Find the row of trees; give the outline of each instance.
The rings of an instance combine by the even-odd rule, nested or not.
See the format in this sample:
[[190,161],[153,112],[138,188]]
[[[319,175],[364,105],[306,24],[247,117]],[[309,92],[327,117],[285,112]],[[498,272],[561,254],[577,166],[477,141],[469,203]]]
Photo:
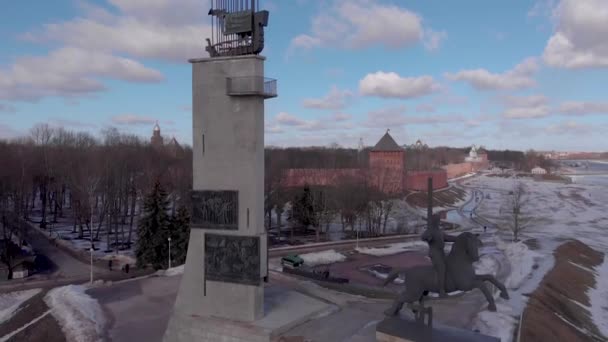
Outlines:
[[54,223],[70,221],[77,238],[84,238],[85,233],[92,234],[94,240],[107,239],[108,245],[116,249],[129,248],[133,242],[137,219],[141,212],[143,198],[158,180],[168,191],[169,213],[176,214],[178,207],[187,207],[192,181],[192,150],[188,147],[180,148],[181,154],[170,153],[169,148],[154,148],[146,140],[134,135],[121,133],[115,128],[104,129],[98,137],[85,132],[76,132],[50,126],[46,124],[40,124],[31,128],[30,135],[9,141],[0,141],[0,206],[3,213],[9,212],[15,217],[33,221],[44,229],[51,229]]
[[[382,184],[372,184],[372,180],[368,177],[346,177],[334,186],[304,186],[304,188],[286,190],[279,187],[267,201],[268,227],[272,224],[272,210],[274,209],[278,229],[280,235],[281,219],[285,205],[289,202],[291,205],[288,210],[287,215],[291,225],[290,235],[293,240],[294,230],[296,226],[315,229],[316,241],[320,240],[321,234],[328,232],[332,223],[337,221],[341,223],[343,233],[349,228],[351,232],[356,229],[365,232],[370,235],[381,235],[387,233],[387,225],[389,216],[392,212],[397,194],[391,195],[380,191]],[[403,226],[407,222],[402,222]]]

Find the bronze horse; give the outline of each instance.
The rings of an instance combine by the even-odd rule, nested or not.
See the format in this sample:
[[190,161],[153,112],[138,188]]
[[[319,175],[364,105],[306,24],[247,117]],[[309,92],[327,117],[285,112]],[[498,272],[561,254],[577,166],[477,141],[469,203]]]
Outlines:
[[[506,289],[492,274],[475,274],[473,263],[479,260],[479,248],[482,243],[478,236],[467,231],[457,236],[450,252],[446,257],[446,292],[462,291],[467,292],[477,288],[483,293],[488,303],[488,310],[497,311],[493,296],[485,283],[487,281],[496,286],[500,291],[501,298],[510,299]],[[384,282],[384,286],[396,279],[401,274],[405,279],[405,288],[395,300],[391,308],[385,311],[385,315],[396,316],[406,302],[419,320],[424,318],[419,314],[424,314],[425,309],[423,305],[424,297],[430,292],[439,293],[437,274],[432,266],[418,266],[405,270],[395,270],[390,273]],[[429,324],[432,319],[430,308],[425,308],[429,315]],[[419,311],[413,303],[419,301]]]

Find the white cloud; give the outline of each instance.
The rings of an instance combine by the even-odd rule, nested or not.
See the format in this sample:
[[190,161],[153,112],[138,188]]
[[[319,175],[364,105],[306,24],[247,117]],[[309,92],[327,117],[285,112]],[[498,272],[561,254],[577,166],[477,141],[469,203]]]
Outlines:
[[6,70],[0,70],[0,99],[17,100],[36,100],[46,96],[71,96],[100,91],[106,88],[98,78],[110,78],[132,82],[157,82],[162,80],[163,76],[157,71],[146,67],[134,60],[118,56],[71,47],[67,47],[52,51],[48,56],[26,57],[21,57]]
[[401,127],[406,124],[406,119],[404,114],[407,109],[405,106],[401,105],[401,106],[385,108],[368,112],[368,118],[366,122],[364,122],[364,126],[369,127],[390,128]]
[[600,114],[608,114],[608,102],[584,102],[568,101],[560,104],[557,109],[557,112],[564,114],[575,115]]
[[189,58],[205,56],[203,41],[210,36],[210,26],[202,23],[208,23],[204,4],[196,0],[109,0],[118,9],[120,14],[115,15],[95,6],[89,5],[88,16],[80,17],[67,21],[56,23],[46,24],[42,31],[27,33],[24,38],[34,41],[57,41],[64,44],[94,51],[125,54],[135,57],[150,58],[179,62],[185,62]]
[[16,130],[10,126],[6,125],[7,124],[0,123],[0,140],[14,138],[22,135],[22,132],[20,132]]
[[553,18],[555,22],[555,31],[548,41],[543,54],[543,59],[546,64],[555,67],[568,68],[572,69],[577,68],[608,67],[608,25],[608,7],[605,0],[562,0],[553,11]]
[[594,131],[593,130],[592,126],[578,123],[573,121],[567,121],[569,122],[564,122],[556,124],[549,125],[544,131],[550,134],[565,135],[575,135],[588,134]]
[[316,99],[310,98],[303,100],[303,106],[308,108],[325,109],[333,109],[333,110],[346,108],[347,102],[353,95],[351,91],[347,90],[341,90],[334,86],[333,85],[328,94],[324,98]]
[[321,39],[305,34],[301,34],[292,39],[291,45],[294,47],[306,49],[312,49],[312,48],[320,46],[322,43]]
[[448,73],[444,76],[453,81],[463,81],[468,83],[475,88],[481,90],[510,90],[528,88],[537,84],[533,77],[539,68],[538,63],[536,58],[531,57],[526,59],[512,69],[502,73],[492,73],[485,69],[481,69],[463,70],[456,73]]
[[292,40],[290,49],[298,48],[307,49],[323,46],[333,46],[356,49],[377,45],[381,45],[391,49],[402,48],[417,43],[426,37],[425,44],[429,49],[436,49],[446,36],[446,32],[437,32],[430,29],[423,29],[423,19],[417,14],[404,8],[393,5],[380,4],[373,0],[352,0],[350,1],[336,1],[328,9],[324,6],[322,12],[312,19],[311,33],[298,35]]
[[444,40],[447,39],[447,32],[443,31],[434,31],[430,29],[423,30],[423,43],[426,49],[430,51],[436,51]]
[[482,121],[475,119],[470,119],[466,121],[465,124],[467,127],[471,127],[471,128],[480,126],[482,123]]
[[351,115],[346,113],[337,112],[332,115],[332,120],[336,121],[337,122],[350,120],[352,116]]
[[549,115],[550,111],[548,104],[548,99],[543,95],[532,95],[528,96],[505,96],[500,99],[505,105],[506,108],[502,114],[503,117],[507,119],[521,119],[540,118]]
[[390,107],[368,112],[367,120],[362,124],[366,127],[379,128],[400,128],[409,125],[433,125],[460,122],[465,122],[462,116],[457,114],[445,115],[406,115],[406,106],[398,106],[396,107]]
[[279,125],[275,123],[270,123],[265,125],[264,132],[270,134],[282,133],[284,132],[283,128]]
[[275,120],[279,123],[288,126],[300,126],[304,125],[307,121],[298,118],[294,115],[285,112],[281,112],[276,115]]
[[118,115],[111,118],[112,123],[120,125],[148,125],[153,124],[157,121],[155,119],[150,117],[133,114],[124,114],[122,115]]
[[378,72],[367,74],[359,83],[359,90],[362,95],[383,97],[384,98],[400,98],[404,99],[424,96],[440,90],[440,86],[431,76],[409,77],[403,77],[393,72],[388,72],[378,71]]
[[415,108],[417,112],[421,112],[426,113],[435,112],[435,106],[432,104],[427,103],[424,103],[417,105],[416,108]]
[[292,114],[284,112],[281,112],[276,115],[275,120],[278,124],[294,127],[300,130],[309,131],[320,130],[324,130],[332,127],[318,120],[304,120],[299,118]]
[[548,103],[548,99],[543,95],[531,95],[529,96],[506,96],[502,97],[501,101],[508,106],[515,107],[533,107],[545,105]]
[[16,108],[14,106],[7,104],[0,103],[0,113],[4,112],[5,113],[12,113],[16,112]]
[[537,0],[533,7],[527,13],[528,17],[532,17],[549,16],[553,10],[558,0]]
[[97,127],[97,125],[89,122],[74,120],[61,118],[52,118],[48,121],[51,126],[60,127],[65,127],[86,128],[93,128]]
[[524,107],[518,107],[510,108],[506,109],[503,113],[503,117],[510,119],[522,119],[537,118],[546,117],[549,113],[549,107],[544,105],[540,106]]

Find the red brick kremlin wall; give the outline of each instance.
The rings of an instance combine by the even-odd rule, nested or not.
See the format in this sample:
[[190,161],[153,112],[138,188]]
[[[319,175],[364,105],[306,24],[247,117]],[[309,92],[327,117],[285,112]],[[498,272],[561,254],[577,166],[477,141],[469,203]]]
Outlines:
[[428,182],[428,178],[431,177],[433,178],[433,189],[439,189],[444,188],[448,186],[447,179],[448,179],[446,170],[433,170],[431,171],[408,171],[406,179],[407,189],[417,191],[423,191],[427,190]]
[[285,170],[283,174],[282,185],[286,187],[302,187],[306,185],[315,186],[335,186],[347,179],[363,180],[364,177],[369,177],[370,182],[385,193],[393,194],[402,193],[406,190],[423,191],[427,191],[427,185],[428,177],[433,177],[433,185],[434,189],[440,189],[448,186],[447,180],[448,178],[445,170],[422,171],[409,171],[406,173],[400,170],[375,168],[370,170],[362,169],[291,169]]
[[489,162],[486,155],[485,159],[480,162],[468,162],[448,164],[442,167],[447,173],[447,178],[450,179],[462,176],[469,173],[474,172],[485,169],[489,167]]
[[281,182],[284,187],[302,187],[306,185],[315,186],[322,186],[337,185],[340,181],[351,177],[355,179],[361,179],[363,175],[360,169],[288,169],[283,171],[283,176]]

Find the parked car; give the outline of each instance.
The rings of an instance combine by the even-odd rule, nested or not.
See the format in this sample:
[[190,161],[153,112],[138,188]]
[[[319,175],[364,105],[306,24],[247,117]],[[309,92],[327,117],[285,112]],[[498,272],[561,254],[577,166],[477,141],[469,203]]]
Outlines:
[[288,255],[290,256],[286,256],[281,259],[281,264],[283,267],[294,268],[300,267],[304,262],[304,260],[297,255]]

